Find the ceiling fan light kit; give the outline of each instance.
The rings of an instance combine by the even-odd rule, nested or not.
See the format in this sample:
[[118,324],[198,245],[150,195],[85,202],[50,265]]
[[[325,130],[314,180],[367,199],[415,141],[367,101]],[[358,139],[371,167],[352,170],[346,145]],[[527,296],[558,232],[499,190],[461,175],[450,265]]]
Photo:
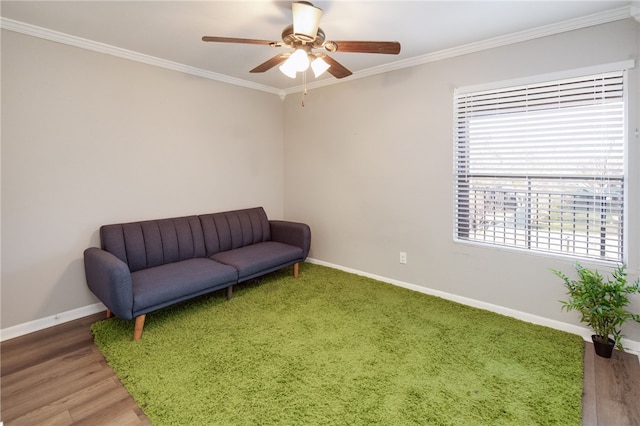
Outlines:
[[298,72],[305,72],[310,66],[316,78],[323,74],[323,73],[331,66],[320,57],[315,56],[304,49],[301,48],[294,51],[279,68],[282,73],[291,78],[296,78]]
[[291,78],[296,78],[298,72],[303,72],[303,79],[310,65],[316,78],[327,71],[334,77],[339,79],[350,76],[352,72],[334,59],[323,52],[315,53],[313,49],[321,49],[327,52],[373,53],[382,54],[400,54],[400,43],[396,41],[325,41],[325,33],[319,26],[322,10],[305,1],[292,2],[292,19],[293,23],[285,27],[281,35],[283,41],[273,41],[253,39],[207,36],[202,37],[202,41],[209,42],[238,43],[267,45],[275,48],[284,47],[293,49],[292,53],[281,53],[267,60],[250,71],[252,73],[261,73],[269,70],[277,65],[282,73]]

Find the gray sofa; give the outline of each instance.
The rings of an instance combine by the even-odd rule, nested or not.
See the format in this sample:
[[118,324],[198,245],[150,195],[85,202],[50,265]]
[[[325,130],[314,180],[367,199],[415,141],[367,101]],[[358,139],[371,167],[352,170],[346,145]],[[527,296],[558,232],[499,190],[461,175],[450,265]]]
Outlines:
[[159,309],[197,296],[222,289],[227,289],[227,298],[231,298],[233,285],[252,279],[293,264],[294,276],[298,277],[298,264],[305,260],[309,252],[311,235],[309,226],[303,223],[269,220],[262,207],[234,211],[102,226],[100,230],[101,248],[94,247],[84,250],[84,263],[88,287],[107,308],[107,316],[114,315],[123,319],[135,319],[134,340],[141,339],[146,314]]

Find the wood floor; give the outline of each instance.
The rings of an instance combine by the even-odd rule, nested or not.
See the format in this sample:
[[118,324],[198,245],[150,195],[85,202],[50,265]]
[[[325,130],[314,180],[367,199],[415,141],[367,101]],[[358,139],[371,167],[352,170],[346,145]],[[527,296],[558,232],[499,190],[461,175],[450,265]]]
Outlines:
[[[105,314],[94,315],[1,343],[1,394],[0,419],[5,426],[20,425],[151,425],[148,420],[116,377],[94,344],[89,328],[92,323],[103,318]],[[640,425],[640,364],[637,356],[616,351],[609,361],[594,355],[592,343],[586,343],[583,407],[583,424],[613,426]]]
[[118,425],[151,425],[147,419],[109,367],[93,342],[89,326],[96,321],[105,318],[105,314],[97,314],[4,342],[0,344],[1,377],[0,418],[5,426],[18,425]]

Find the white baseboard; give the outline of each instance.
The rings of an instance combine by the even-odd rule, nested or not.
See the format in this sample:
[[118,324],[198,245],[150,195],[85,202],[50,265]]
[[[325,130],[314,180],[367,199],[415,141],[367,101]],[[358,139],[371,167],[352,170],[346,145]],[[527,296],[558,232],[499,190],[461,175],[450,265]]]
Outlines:
[[[98,303],[86,306],[57,314],[0,330],[0,342],[41,330],[97,313],[106,310],[106,307],[101,303]],[[0,426],[2,426],[1,421]]]
[[[591,342],[591,336],[593,333],[587,328],[562,322],[497,305],[425,287],[368,273],[319,260],[311,258],[306,258],[307,262],[324,266],[363,276],[426,294],[449,300],[469,306],[486,310],[535,324],[567,332],[573,334],[580,335],[586,341]],[[640,358],[640,342],[627,339],[622,339],[622,343],[625,348],[626,352],[632,353],[636,355]]]

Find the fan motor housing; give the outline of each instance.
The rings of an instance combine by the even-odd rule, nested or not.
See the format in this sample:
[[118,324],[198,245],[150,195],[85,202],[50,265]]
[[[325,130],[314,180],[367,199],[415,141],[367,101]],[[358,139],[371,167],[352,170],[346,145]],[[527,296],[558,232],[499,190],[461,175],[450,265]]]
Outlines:
[[315,40],[311,43],[305,40],[300,39],[294,35],[293,24],[286,26],[282,32],[282,39],[285,45],[290,46],[310,45],[312,47],[322,47],[325,40],[325,35],[324,31],[320,28],[318,28]]

